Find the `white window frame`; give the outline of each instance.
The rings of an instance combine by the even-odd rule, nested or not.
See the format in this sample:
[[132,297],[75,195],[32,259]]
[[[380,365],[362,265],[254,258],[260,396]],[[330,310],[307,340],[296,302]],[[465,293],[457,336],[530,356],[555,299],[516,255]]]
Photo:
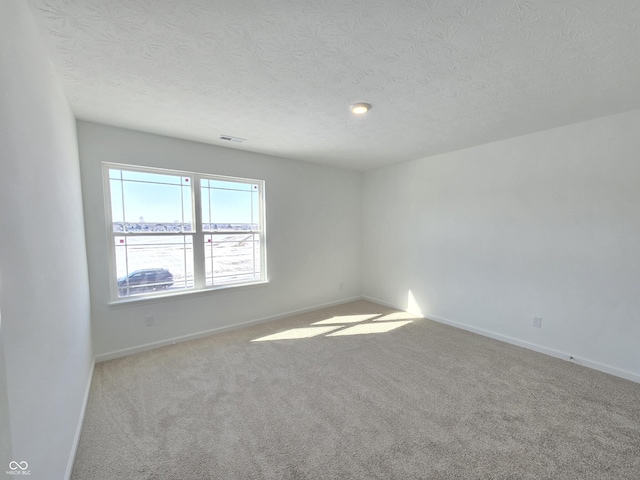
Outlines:
[[[108,244],[110,303],[124,303],[155,298],[177,296],[199,292],[214,291],[268,283],[265,226],[266,215],[265,198],[265,180],[252,179],[144,166],[103,162],[103,188],[105,204],[105,215]],[[258,229],[252,225],[250,230],[242,230],[243,234],[258,234],[260,247],[260,278],[210,286],[206,286],[205,247],[205,236],[229,235],[230,231],[217,231],[203,230],[202,205],[202,192],[201,183],[203,179],[207,179],[227,182],[250,183],[258,186]],[[111,192],[109,169],[125,170],[135,172],[178,176],[191,179],[191,209],[193,216],[191,223],[195,228],[191,231],[169,232],[146,232],[142,233],[126,232],[114,232],[112,215]],[[193,252],[194,284],[192,288],[145,293],[132,296],[120,297],[118,284],[116,260],[116,237],[135,237],[173,234],[191,236]]]

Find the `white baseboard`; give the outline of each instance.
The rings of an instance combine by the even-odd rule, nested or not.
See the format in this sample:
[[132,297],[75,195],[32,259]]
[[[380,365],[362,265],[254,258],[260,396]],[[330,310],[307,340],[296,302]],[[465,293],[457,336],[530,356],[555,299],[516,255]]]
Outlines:
[[200,338],[257,324],[280,319],[290,316],[300,314],[319,309],[338,305],[362,299],[362,297],[358,296],[339,300],[306,308],[277,314],[230,325],[218,327],[208,330],[171,338],[159,341],[106,353],[96,356],[96,362],[101,362],[134,354],[160,347],[195,339]]
[[540,345],[525,341],[512,337],[500,334],[459,322],[454,321],[435,315],[426,315],[428,319],[464,330],[507,343],[518,346],[541,353],[560,359],[569,360],[570,356],[561,351],[545,347]]
[[[553,349],[540,345],[473,326],[441,317],[436,315],[424,314],[423,317],[437,322],[507,343],[518,346],[564,360],[638,383],[640,383],[640,374],[605,364],[585,358],[581,358],[569,353]],[[363,295],[362,299],[400,310],[405,308]]]
[[[377,304],[402,311],[406,311],[406,309],[407,308],[384,301],[372,297],[366,296],[359,297],[363,300],[369,301]],[[423,314],[419,314],[420,317],[423,317]],[[416,312],[412,312],[410,313],[414,313]]]
[[573,363],[590,368],[635,382],[640,383],[640,375],[636,374],[632,372],[605,364],[585,358],[577,357],[573,354],[549,348],[544,346],[494,332],[465,324],[434,315],[426,315],[426,318],[445,324],[491,338],[541,353]]
[[83,401],[79,418],[75,433],[71,451],[66,470],[65,479],[69,480],[71,476],[80,438],[84,421],[86,410],[88,403],[91,385],[95,367],[95,357],[91,365],[87,383],[85,390]]
[[629,380],[640,384],[640,375],[630,371],[622,369],[598,362],[587,359],[579,358],[574,357],[571,362],[606,373]]

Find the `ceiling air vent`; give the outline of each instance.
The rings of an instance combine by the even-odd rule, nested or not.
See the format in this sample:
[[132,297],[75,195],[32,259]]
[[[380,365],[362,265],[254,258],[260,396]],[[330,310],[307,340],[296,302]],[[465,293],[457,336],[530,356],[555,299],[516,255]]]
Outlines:
[[236,137],[228,135],[221,134],[219,138],[221,140],[234,142],[238,143],[242,143],[247,140],[246,139],[238,137]]

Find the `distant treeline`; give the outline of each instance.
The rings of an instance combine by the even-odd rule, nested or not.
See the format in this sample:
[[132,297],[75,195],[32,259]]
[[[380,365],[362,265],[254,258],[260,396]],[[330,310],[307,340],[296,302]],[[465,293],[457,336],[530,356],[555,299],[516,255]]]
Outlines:
[[[191,223],[163,223],[141,222],[134,223],[126,222],[113,222],[113,232],[192,232],[193,228]],[[246,231],[257,230],[258,226],[256,224],[240,223],[206,223],[202,225],[204,231]]]

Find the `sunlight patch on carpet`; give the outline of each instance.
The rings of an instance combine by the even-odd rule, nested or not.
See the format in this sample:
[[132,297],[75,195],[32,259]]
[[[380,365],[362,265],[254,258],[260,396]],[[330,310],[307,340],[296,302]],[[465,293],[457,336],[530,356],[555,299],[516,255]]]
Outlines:
[[380,316],[380,314],[364,314],[360,315],[350,315],[336,316],[323,320],[310,324],[312,325],[333,325],[340,324],[357,323],[376,318]]
[[377,318],[373,320],[377,322],[382,321],[405,320],[409,320],[409,319],[413,320],[417,318],[417,315],[409,312],[396,312]]
[[397,321],[393,322],[384,322],[361,324],[335,332],[328,334],[328,337],[334,336],[357,335],[365,334],[384,333],[391,331],[413,322],[411,321]]
[[289,330],[252,340],[253,342],[264,341],[282,340],[295,339],[310,338],[327,333],[342,327],[343,325],[338,326],[322,327],[314,327],[298,328]]

